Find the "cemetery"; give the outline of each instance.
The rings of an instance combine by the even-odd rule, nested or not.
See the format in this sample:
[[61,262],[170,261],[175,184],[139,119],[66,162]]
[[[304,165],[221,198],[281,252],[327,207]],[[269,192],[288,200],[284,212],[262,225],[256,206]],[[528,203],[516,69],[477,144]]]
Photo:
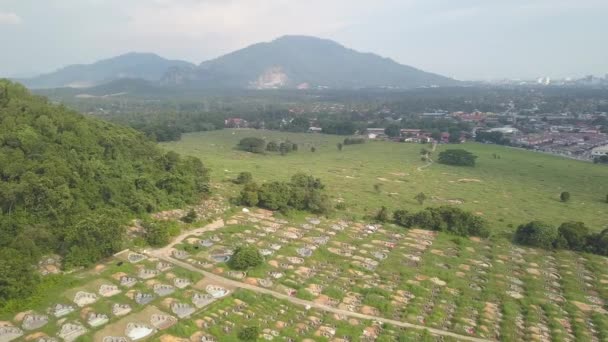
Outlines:
[[[168,251],[171,258],[232,281],[308,301],[309,306],[297,305],[277,298],[217,282],[201,274],[141,252],[125,251],[92,270],[83,271],[82,281],[42,307],[35,307],[11,317],[0,317],[0,342],[7,342],[22,339],[38,341],[74,341],[83,336],[90,336],[93,341],[114,342],[149,340],[211,341],[234,340],[242,327],[254,324],[260,327],[258,339],[270,341],[391,341],[402,336],[414,340],[458,341],[452,336],[433,336],[418,329],[407,329],[347,315],[353,313],[424,326],[484,340],[517,341],[605,341],[608,335],[608,259],[598,256],[567,251],[551,252],[481,239],[460,237],[417,229],[405,229],[390,225],[312,217],[285,220],[264,209],[235,213],[224,228],[189,236]],[[244,270],[231,269],[230,260],[238,246],[255,246],[262,256],[263,264]],[[341,314],[321,310],[313,305],[341,310]]]

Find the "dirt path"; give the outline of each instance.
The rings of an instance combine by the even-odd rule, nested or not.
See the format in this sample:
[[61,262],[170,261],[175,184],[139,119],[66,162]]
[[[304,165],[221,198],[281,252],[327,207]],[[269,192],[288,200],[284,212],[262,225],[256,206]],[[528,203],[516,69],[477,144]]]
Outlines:
[[[431,166],[433,164],[433,160],[430,157],[430,152],[427,156],[428,163],[424,165],[417,168],[417,171],[422,171],[427,168]],[[434,152],[435,152],[437,144],[434,143],[432,147],[431,153]]]
[[335,313],[344,316],[387,323],[395,326],[420,330],[426,330],[436,335],[452,337],[461,340],[479,342],[485,342],[489,340],[462,335],[443,330],[428,327],[394,320],[381,317],[363,314],[339,309],[329,306],[293,297],[288,295],[264,288],[229,279],[213,273],[202,270],[182,261],[170,257],[172,247],[184,240],[187,236],[194,235],[199,235],[204,232],[216,230],[224,226],[224,220],[218,220],[204,227],[186,232],[175,238],[172,243],[165,247],[159,249],[144,251],[144,253],[171,263],[188,270],[201,274],[218,285],[233,288],[241,288],[253,291],[257,293],[269,294],[276,298],[288,301],[294,304],[317,309],[327,312]]
[[161,255],[170,256],[171,249],[176,245],[180,243],[189,236],[195,235],[201,235],[206,232],[215,230],[225,227],[224,219],[219,219],[203,227],[192,230],[186,231],[182,233],[178,236],[173,239],[171,243],[159,249],[151,251],[143,251],[146,253],[153,255]]

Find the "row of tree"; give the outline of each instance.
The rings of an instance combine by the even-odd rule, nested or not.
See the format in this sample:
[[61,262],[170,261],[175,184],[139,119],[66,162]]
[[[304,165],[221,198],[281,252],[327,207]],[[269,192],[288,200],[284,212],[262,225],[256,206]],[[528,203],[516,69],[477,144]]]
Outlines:
[[[489,232],[486,225],[486,221],[480,217],[456,207],[450,206],[442,206],[438,207],[430,207],[418,212],[411,213],[406,210],[400,209],[393,212],[392,221],[401,226],[408,228],[417,227],[436,231],[447,232],[461,236],[466,236],[489,237]],[[377,214],[376,219],[383,222],[390,221],[390,216],[387,208],[383,207]]]
[[241,139],[237,145],[237,148],[244,151],[261,154],[268,152],[278,152],[283,155],[292,152],[298,151],[298,145],[288,140],[283,142],[279,142],[273,141],[267,142],[264,139],[256,137],[247,137],[242,139]]
[[575,251],[583,251],[608,256],[608,228],[599,233],[592,233],[586,225],[582,222],[566,222],[557,227],[541,221],[533,221],[526,224],[523,224],[518,227],[514,236],[514,241],[519,244],[546,249],[567,249]]
[[278,181],[270,182],[259,185],[250,180],[245,184],[240,194],[238,201],[241,205],[248,206],[257,206],[265,209],[286,211],[293,210],[303,210],[321,214],[325,214],[331,210],[331,204],[328,197],[324,192],[324,186],[320,179],[301,173],[294,174],[289,182],[282,182]]

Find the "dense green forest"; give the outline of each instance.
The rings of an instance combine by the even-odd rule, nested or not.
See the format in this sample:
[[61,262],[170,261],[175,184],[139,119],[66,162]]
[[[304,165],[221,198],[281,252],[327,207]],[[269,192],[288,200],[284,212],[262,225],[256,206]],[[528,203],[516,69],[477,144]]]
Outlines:
[[37,282],[33,265],[46,253],[57,253],[63,257],[65,268],[88,265],[121,249],[124,245],[124,226],[130,218],[164,208],[178,207],[195,201],[208,191],[208,171],[198,158],[183,157],[173,152],[164,152],[142,134],[132,129],[81,115],[62,106],[52,105],[44,98],[32,95],[23,86],[0,79],[0,261],[0,300],[27,296]]

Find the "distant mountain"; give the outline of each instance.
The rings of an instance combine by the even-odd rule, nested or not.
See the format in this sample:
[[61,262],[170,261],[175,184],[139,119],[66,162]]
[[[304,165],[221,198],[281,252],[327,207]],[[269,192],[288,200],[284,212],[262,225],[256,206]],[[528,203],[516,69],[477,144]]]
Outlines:
[[268,43],[258,43],[215,59],[201,63],[198,67],[175,67],[165,74],[162,81],[166,85],[193,85],[205,87],[270,89],[283,88],[299,88],[303,89],[323,87],[336,88],[376,88],[381,87],[408,88],[426,86],[448,86],[459,85],[458,81],[442,76],[417,69],[371,53],[362,53],[345,47],[333,41],[308,36],[285,36]]
[[185,61],[173,60],[167,60],[155,54],[147,53],[129,53],[120,56],[99,61],[93,64],[75,65],[68,66],[54,72],[27,79],[19,80],[31,88],[52,88],[69,87],[80,88],[89,87],[116,80],[126,78],[137,78],[150,81],[158,81],[172,68],[192,68],[196,66]]

